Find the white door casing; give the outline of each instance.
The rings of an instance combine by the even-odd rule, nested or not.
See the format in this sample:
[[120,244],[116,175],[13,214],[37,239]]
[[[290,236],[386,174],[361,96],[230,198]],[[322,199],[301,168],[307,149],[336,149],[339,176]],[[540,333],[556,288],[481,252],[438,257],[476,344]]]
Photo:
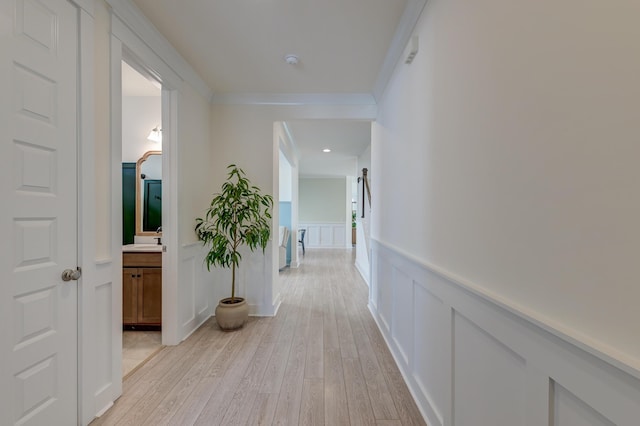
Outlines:
[[41,425],[69,425],[77,423],[78,354],[77,345],[78,280],[62,281],[62,270],[76,268],[78,239],[77,180],[78,9],[66,0],[0,0],[0,135],[0,235],[3,249],[0,258],[0,401],[0,424]]

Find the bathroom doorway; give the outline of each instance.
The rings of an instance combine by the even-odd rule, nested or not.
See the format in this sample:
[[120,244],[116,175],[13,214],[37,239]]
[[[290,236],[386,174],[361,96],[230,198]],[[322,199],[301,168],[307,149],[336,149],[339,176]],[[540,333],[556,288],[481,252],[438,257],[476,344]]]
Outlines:
[[161,84],[138,67],[123,60],[121,64],[122,80],[122,115],[121,119],[122,163],[122,371],[124,378],[142,365],[162,348],[162,179],[163,175],[162,162],[162,91]]

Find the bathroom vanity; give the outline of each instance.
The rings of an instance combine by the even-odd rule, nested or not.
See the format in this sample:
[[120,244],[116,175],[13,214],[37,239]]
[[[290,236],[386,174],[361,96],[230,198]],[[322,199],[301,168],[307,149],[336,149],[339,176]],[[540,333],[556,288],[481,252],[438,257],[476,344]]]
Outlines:
[[162,313],[162,256],[161,247],[150,244],[131,244],[123,247],[123,327],[130,329],[159,329],[161,325]]

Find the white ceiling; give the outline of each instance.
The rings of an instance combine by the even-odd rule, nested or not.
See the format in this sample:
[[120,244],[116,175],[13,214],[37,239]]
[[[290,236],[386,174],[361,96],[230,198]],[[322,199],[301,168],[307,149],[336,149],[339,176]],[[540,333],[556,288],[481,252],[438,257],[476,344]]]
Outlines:
[[[287,127],[300,155],[299,173],[302,177],[325,176],[357,176],[357,159],[370,144],[371,134],[371,122],[361,121],[316,120],[302,120],[286,122]],[[322,152],[324,148],[332,149],[329,153]]]
[[[390,72],[403,51],[414,24],[426,0],[194,0],[186,1],[164,0],[133,0],[143,13],[190,64],[216,95],[259,94],[306,94],[373,95],[381,91],[380,83]],[[354,159],[362,153],[370,143],[370,123],[330,121],[287,122],[300,156],[300,171],[301,176],[345,175],[345,169],[351,170]],[[296,65],[288,65],[284,59],[285,54],[297,54],[301,61]],[[329,145],[333,151],[327,155],[319,151]]]
[[[148,18],[193,67],[215,93],[371,93],[408,0],[211,0],[205,1],[145,0],[132,0]],[[283,58],[292,52],[301,58],[297,66],[288,65]]]

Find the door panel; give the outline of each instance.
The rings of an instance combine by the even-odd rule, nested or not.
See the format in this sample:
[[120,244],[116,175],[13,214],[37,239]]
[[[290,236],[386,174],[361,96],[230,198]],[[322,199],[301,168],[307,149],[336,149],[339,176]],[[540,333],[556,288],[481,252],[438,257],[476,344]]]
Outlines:
[[0,389],[3,401],[0,406],[0,424],[77,424],[77,281],[62,281],[61,274],[65,268],[75,269],[77,264],[77,53],[78,49],[77,28],[78,10],[65,0],[0,0],[0,90],[5,96],[0,97],[0,194],[3,206],[0,210],[0,234],[3,240],[3,258],[0,262],[0,314],[6,333],[1,336],[0,347],[2,362]]

